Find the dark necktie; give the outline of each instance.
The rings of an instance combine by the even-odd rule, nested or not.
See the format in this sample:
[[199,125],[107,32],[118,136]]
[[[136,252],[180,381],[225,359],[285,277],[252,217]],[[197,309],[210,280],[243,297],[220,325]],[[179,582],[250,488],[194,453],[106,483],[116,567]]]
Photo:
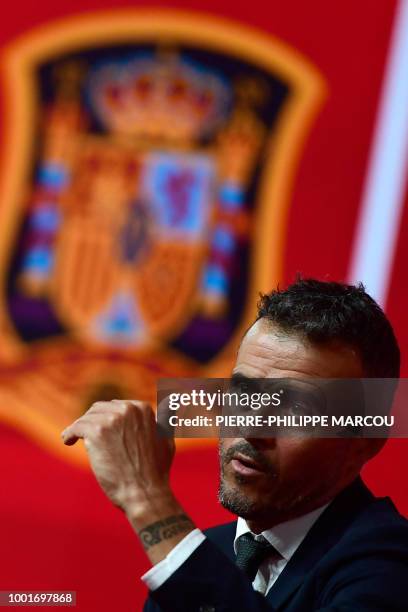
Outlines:
[[245,533],[238,538],[237,543],[236,565],[243,571],[244,571],[251,581],[253,582],[259,567],[265,559],[278,554],[275,548],[261,535],[262,539],[256,540],[251,533]]

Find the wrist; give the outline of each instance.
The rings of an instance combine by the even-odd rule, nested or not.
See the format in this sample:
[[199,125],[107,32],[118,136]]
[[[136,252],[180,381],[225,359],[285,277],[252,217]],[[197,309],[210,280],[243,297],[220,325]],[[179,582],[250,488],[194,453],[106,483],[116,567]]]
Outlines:
[[148,524],[162,519],[170,515],[182,513],[183,510],[170,488],[156,490],[151,490],[129,497],[123,509],[128,519],[137,532]]
[[138,537],[144,549],[152,564],[160,563],[169,553],[195,526],[191,519],[185,514],[183,509],[170,490],[166,490],[156,494],[147,496],[143,501],[139,498],[137,502],[128,506],[126,510],[127,517]]

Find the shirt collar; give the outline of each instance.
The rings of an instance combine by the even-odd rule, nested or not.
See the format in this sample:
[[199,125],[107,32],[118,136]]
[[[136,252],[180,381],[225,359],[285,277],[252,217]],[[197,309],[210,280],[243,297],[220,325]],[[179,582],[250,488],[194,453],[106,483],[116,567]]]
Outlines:
[[[263,531],[261,535],[275,548],[286,561],[290,559],[312,526],[327,507],[330,502],[306,514],[291,520],[279,524],[268,530]],[[238,517],[234,546],[235,554],[237,551],[237,539],[245,533],[251,532],[244,518]],[[257,535],[253,534],[256,540]]]

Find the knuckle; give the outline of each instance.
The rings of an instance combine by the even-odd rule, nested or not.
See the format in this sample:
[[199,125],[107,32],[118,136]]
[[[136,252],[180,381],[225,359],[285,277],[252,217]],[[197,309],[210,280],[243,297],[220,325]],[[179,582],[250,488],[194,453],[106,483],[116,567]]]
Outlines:
[[139,410],[141,410],[145,409],[148,405],[148,403],[144,401],[140,400],[128,400],[128,403],[130,406]]
[[93,427],[93,436],[96,438],[101,438],[104,434],[106,429],[103,425],[102,423],[96,423]]
[[128,400],[123,402],[122,401],[120,413],[125,417],[132,417],[137,419],[139,418],[140,410],[139,406],[135,404],[135,402]]
[[110,408],[111,407],[112,408],[114,412],[122,416],[126,414],[128,410],[128,402],[125,400],[112,400]]
[[128,402],[124,401],[123,401],[118,404],[118,411],[120,415],[125,416],[130,413],[130,407]]
[[116,412],[117,413],[115,413],[108,415],[107,420],[107,424],[109,427],[113,427],[119,425],[122,421],[122,416],[121,414]]

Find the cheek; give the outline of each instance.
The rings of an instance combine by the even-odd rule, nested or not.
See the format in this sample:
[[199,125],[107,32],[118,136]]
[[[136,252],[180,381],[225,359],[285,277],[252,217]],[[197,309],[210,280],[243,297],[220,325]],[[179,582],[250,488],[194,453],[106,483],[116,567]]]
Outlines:
[[237,440],[236,439],[228,438],[221,438],[220,437],[219,442],[220,451],[223,453],[227,452],[229,448],[235,444],[236,444]]
[[315,479],[323,479],[324,475],[328,473],[332,473],[342,466],[347,450],[349,440],[319,439],[281,438],[277,442],[277,452],[279,464],[279,471],[281,478],[285,479],[298,481],[305,479],[312,481]]
[[239,440],[231,438],[220,438],[219,443],[219,452],[221,457],[221,461],[223,461],[223,459],[228,451],[232,446],[236,445]]

